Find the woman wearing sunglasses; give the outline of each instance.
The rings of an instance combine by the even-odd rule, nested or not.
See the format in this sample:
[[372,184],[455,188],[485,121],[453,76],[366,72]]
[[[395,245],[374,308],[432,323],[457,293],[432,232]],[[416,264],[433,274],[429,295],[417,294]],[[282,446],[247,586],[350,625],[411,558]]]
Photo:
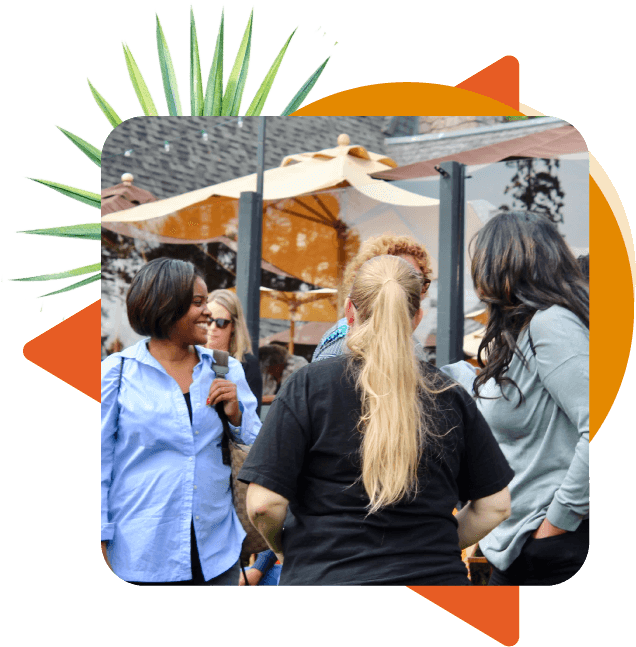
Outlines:
[[[302,367],[282,386],[239,476],[248,486],[247,504],[249,516],[283,564],[280,585],[470,585],[460,549],[475,543],[510,514],[507,485],[514,475],[470,395],[438,370],[415,357],[412,334],[423,316],[420,305],[423,277],[406,259],[384,255],[370,259],[358,269],[345,305],[348,353]],[[455,517],[452,513],[458,500],[471,501]],[[288,507],[292,513],[282,527]]]
[[207,348],[226,351],[242,364],[247,382],[258,403],[257,410],[259,415],[263,388],[258,358],[252,352],[252,346],[245,318],[240,300],[236,294],[228,290],[216,290],[209,294],[208,303],[212,318],[208,333],[208,339]]
[[101,421],[102,471],[102,549],[108,564],[121,579],[138,584],[215,585],[236,585],[239,576],[238,561],[245,533],[233,507],[229,481],[231,468],[223,463],[221,441],[223,430],[215,405],[221,404],[230,424],[230,432],[242,443],[251,444],[260,428],[255,399],[246,382],[240,363],[231,357],[226,379],[216,378],[212,368],[214,354],[205,347],[210,317],[207,286],[201,273],[189,262],[159,257],[146,265],[133,278],[126,299],[129,322],[135,331],[146,338],[119,353],[112,354],[102,362]]

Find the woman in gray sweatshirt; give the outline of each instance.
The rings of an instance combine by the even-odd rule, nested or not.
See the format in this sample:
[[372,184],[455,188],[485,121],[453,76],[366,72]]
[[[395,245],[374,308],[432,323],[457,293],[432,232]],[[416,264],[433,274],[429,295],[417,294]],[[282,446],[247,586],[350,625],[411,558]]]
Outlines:
[[473,244],[472,275],[476,290],[488,308],[488,324],[477,355],[481,371],[472,385],[477,401],[515,475],[509,486],[512,502],[512,515],[480,542],[480,548],[494,568],[490,584],[507,585],[557,584],[574,575],[586,559],[589,535],[589,289],[577,263],[555,225],[543,215],[521,211],[500,212],[482,228]]

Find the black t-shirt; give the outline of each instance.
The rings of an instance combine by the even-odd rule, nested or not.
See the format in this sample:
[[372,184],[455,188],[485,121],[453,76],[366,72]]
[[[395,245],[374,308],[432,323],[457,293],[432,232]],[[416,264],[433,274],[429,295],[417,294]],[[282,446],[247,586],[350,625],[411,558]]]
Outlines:
[[[499,492],[514,476],[487,424],[466,391],[457,385],[437,396],[434,417],[440,437],[425,450],[418,473],[419,491],[414,499],[406,499],[367,517],[368,497],[361,482],[360,435],[356,427],[362,409],[351,371],[347,370],[348,356],[340,356],[302,367],[286,381],[269,410],[266,420],[239,474],[239,480],[256,483],[281,495],[291,502],[283,533],[283,549],[285,560],[280,585],[344,585],[367,584],[444,585],[469,584],[458,544],[457,523],[452,513],[458,501],[481,498]],[[441,385],[450,383],[450,379],[428,364],[422,363],[422,369]]]

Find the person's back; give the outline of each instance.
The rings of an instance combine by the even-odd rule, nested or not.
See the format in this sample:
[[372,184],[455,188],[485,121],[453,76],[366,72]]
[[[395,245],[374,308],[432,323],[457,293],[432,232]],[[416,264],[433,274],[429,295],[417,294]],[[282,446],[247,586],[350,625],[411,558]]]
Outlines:
[[[350,354],[302,367],[281,388],[260,434],[238,478],[251,484],[247,494],[250,517],[280,558],[285,557],[280,584],[469,584],[461,558],[460,548],[473,544],[508,514],[506,487],[513,475],[471,397],[437,370],[414,359],[411,334],[422,315],[419,303],[422,277],[404,260],[386,256],[372,259],[360,271],[347,302]],[[459,498],[472,501],[456,518],[452,512]],[[292,512],[282,535],[282,525],[287,504]],[[493,498],[492,505],[482,503]]]
[[[409,497],[368,516],[369,498],[361,481],[360,451],[362,438],[356,427],[361,414],[360,397],[355,388],[355,378],[348,369],[349,357],[341,356],[303,367],[282,387],[268,415],[267,425],[276,433],[271,435],[256,468],[263,478],[275,481],[281,494],[290,500],[290,514],[285,530],[285,559],[280,585],[429,584],[468,584],[457,536],[457,522],[452,512],[458,500],[470,500],[504,488],[512,474],[507,470],[491,469],[492,462],[497,466],[498,449],[488,444],[489,431],[470,396],[461,388],[449,389],[438,396],[436,423],[441,438],[430,444],[417,469],[421,488],[413,499]],[[442,388],[452,383],[430,365],[422,364],[422,371]],[[465,473],[465,466],[479,456],[481,471],[470,479]],[[241,476],[248,477],[253,473],[247,470]]]

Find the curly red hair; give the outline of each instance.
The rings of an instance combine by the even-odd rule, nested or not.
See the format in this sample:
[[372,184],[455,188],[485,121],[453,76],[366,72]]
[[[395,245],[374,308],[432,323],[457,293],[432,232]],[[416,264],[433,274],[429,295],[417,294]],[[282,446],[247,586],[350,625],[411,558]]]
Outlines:
[[429,255],[425,247],[410,236],[397,236],[390,233],[386,233],[379,236],[367,239],[361,246],[356,256],[350,261],[345,270],[343,278],[342,289],[339,300],[341,306],[351,289],[356,274],[364,263],[374,257],[383,255],[400,256],[407,255],[411,256],[417,261],[425,283],[422,296],[426,293],[432,272]]

